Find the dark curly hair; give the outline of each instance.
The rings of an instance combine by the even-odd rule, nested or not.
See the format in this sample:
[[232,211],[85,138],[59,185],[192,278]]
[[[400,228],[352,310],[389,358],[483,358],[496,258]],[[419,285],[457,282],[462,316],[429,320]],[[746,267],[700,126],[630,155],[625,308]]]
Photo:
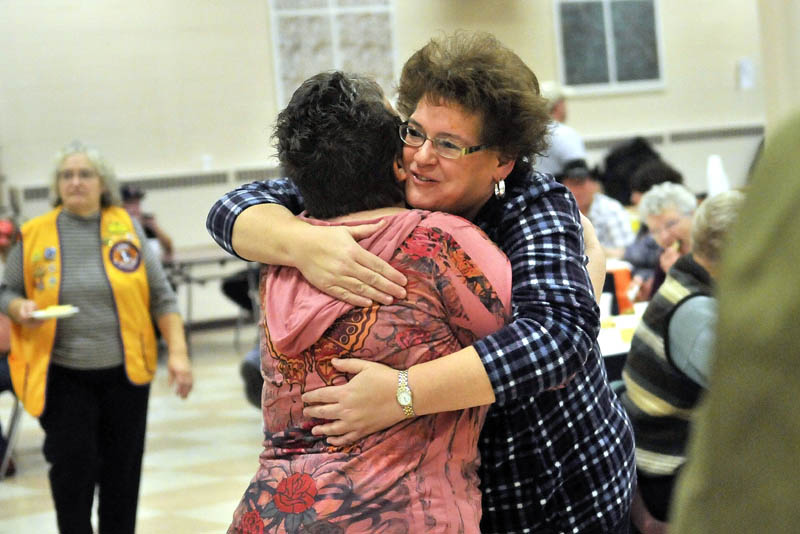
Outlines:
[[401,145],[398,129],[401,120],[386,107],[382,90],[376,82],[363,76],[338,71],[316,74],[301,84],[284,110],[279,113],[273,136],[283,170],[299,189],[309,215],[316,218],[327,219],[355,212],[397,205],[404,200],[402,189],[394,176],[393,163],[399,156]]
[[480,143],[492,146],[507,158],[516,160],[515,169],[529,170],[533,156],[544,152],[547,147],[547,129],[551,119],[547,111],[547,101],[541,97],[537,77],[515,53],[503,45],[491,34],[480,32],[457,32],[452,35],[432,40],[413,55],[404,65],[399,84],[398,108],[406,117],[412,114],[423,97],[435,103],[446,102],[457,104],[466,111],[478,114],[481,120]]

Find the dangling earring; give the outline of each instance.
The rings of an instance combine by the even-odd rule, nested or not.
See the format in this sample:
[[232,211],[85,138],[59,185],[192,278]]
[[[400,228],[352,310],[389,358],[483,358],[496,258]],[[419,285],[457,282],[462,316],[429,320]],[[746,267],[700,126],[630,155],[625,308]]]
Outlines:
[[505,194],[505,185],[504,180],[500,180],[494,184],[494,195],[497,199],[501,199],[504,198]]

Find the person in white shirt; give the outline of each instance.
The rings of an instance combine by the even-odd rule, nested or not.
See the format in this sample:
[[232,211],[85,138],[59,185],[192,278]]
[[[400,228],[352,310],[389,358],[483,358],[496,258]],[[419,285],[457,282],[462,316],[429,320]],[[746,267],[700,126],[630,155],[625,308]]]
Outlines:
[[535,166],[537,171],[551,174],[555,176],[562,172],[568,162],[579,159],[586,160],[586,152],[584,142],[581,135],[573,128],[565,124],[567,116],[566,95],[564,89],[555,81],[544,81],[540,87],[542,96],[548,101],[548,110],[552,119],[549,129],[549,149],[536,159]]
[[598,239],[609,257],[616,257],[611,252],[615,250],[622,250],[633,242],[635,237],[627,210],[616,200],[603,194],[599,183],[588,168],[584,160],[578,159],[567,163],[564,169],[555,175],[556,179],[563,184],[571,191],[577,202],[579,209],[594,225]]

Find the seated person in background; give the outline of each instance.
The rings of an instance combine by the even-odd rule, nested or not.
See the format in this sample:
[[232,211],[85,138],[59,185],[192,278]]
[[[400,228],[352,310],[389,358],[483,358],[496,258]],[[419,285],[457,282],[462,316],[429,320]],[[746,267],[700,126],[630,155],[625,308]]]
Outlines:
[[650,527],[666,521],[676,474],[685,461],[685,452],[691,420],[701,395],[707,386],[716,317],[716,303],[713,292],[722,250],[728,233],[744,200],[744,195],[737,191],[729,191],[709,198],[700,205],[695,214],[691,235],[693,243],[692,252],[679,258],[671,268],[665,281],[652,298],[635,332],[623,371],[623,377],[626,387],[621,397],[634,428],[638,485],[631,519],[642,533],[664,532]]
[[640,301],[648,301],[652,293],[653,276],[658,265],[661,249],[649,231],[647,225],[639,220],[638,209],[642,196],[654,186],[666,182],[683,184],[683,178],[681,174],[662,159],[653,159],[642,164],[635,172],[631,178],[631,207],[638,212],[634,215],[639,225],[634,241],[623,250],[607,251],[610,257],[621,257],[615,254],[622,252],[621,259],[628,262],[632,265],[632,286],[639,287],[633,300]]
[[[0,393],[12,390],[12,385],[7,357],[10,346],[10,321],[7,315],[0,313]],[[2,278],[3,267],[8,253],[12,245],[17,241],[19,234],[18,229],[14,221],[8,218],[2,218],[0,221],[0,262],[0,278]],[[6,449],[8,445],[4,437],[2,429],[2,425],[0,425],[0,462],[4,456]],[[9,463],[6,470],[5,476],[13,476],[16,471],[16,467],[12,459]],[[1,472],[0,476],[4,476]]]
[[256,309],[258,305],[251,296],[255,294],[259,270],[258,264],[247,264],[249,265],[245,268],[225,277],[221,282],[220,287],[223,294],[248,314],[250,318],[255,320]]
[[378,222],[378,229],[360,240],[361,245],[386,260],[407,277],[407,296],[390,304],[357,308],[326,295],[308,283],[297,268],[272,266],[262,271],[260,290],[264,318],[261,362],[265,383],[262,399],[265,439],[259,467],[235,513],[229,532],[296,532],[300,524],[308,532],[479,532],[482,499],[478,485],[478,436],[488,410],[485,406],[415,417],[406,371],[397,372],[398,403],[394,408],[405,421],[345,447],[333,446],[310,430],[319,421],[303,415],[302,393],[328,385],[345,383],[348,377],[331,366],[332,358],[351,356],[381,362],[401,369],[451,353],[502,327],[510,314],[511,270],[506,256],[476,227],[464,219],[447,214],[405,208],[402,189],[394,174],[400,151],[400,120],[391,110],[378,85],[365,77],[339,72],[317,74],[302,84],[278,118],[275,134],[280,164],[301,193],[307,211],[299,216],[311,224],[325,226],[352,226]]
[[[10,346],[10,321],[7,315],[0,313],[0,393],[7,391],[11,391],[13,388],[8,361],[8,353]],[[3,434],[2,425],[0,425],[0,462],[4,456],[8,443]],[[16,471],[16,466],[11,460],[6,469],[6,473],[0,473],[0,478],[3,476],[13,476]]]
[[650,234],[660,248],[658,262],[654,272],[651,290],[651,295],[655,293],[663,282],[666,273],[680,256],[687,254],[691,249],[691,236],[692,220],[697,204],[696,196],[681,184],[666,182],[653,187],[642,196],[639,205],[640,220],[648,227]]
[[[224,278],[221,283],[221,289],[224,295],[248,313],[249,318],[255,322],[259,319],[257,310],[260,308],[257,295],[258,278],[260,269],[259,264],[250,263],[247,267]],[[257,408],[261,409],[261,393],[263,385],[263,378],[261,374],[259,338],[258,332],[254,341],[254,346],[245,355],[239,367],[247,400]]]
[[4,265],[8,254],[8,253],[19,237],[19,230],[15,222],[9,218],[2,218],[0,221],[0,260]]
[[562,183],[571,191],[577,202],[580,211],[592,222],[598,239],[609,257],[615,257],[609,251],[622,250],[634,241],[634,235],[629,216],[622,204],[601,192],[601,187],[587,166],[585,160],[579,159],[568,162],[562,170],[556,175],[556,179]]
[[125,185],[121,187],[121,196],[123,208],[128,212],[130,216],[137,220],[143,228],[149,244],[152,246],[162,262],[171,261],[174,250],[172,241],[168,234],[159,226],[154,215],[150,213],[143,213],[141,210],[141,200],[145,195],[144,191],[137,187],[130,185]]
[[260,349],[260,336],[257,332],[257,336],[254,346],[246,353],[241,362],[239,368],[240,375],[243,381],[244,392],[247,400],[250,404],[257,408],[261,409],[261,396],[263,385],[263,377],[261,374]]
[[548,127],[549,146],[543,154],[536,158],[534,167],[537,171],[550,174],[555,176],[562,171],[567,163],[573,160],[586,158],[586,152],[583,138],[576,130],[565,124],[567,116],[567,105],[565,92],[557,81],[543,81],[540,86],[541,94],[547,102],[547,110],[552,120]]
[[[173,249],[172,240],[160,227],[157,223],[154,215],[149,213],[143,213],[141,209],[141,202],[145,194],[140,188],[130,185],[123,185],[120,189],[120,196],[123,208],[127,211],[129,215],[141,225],[144,231],[147,244],[162,263],[168,262],[172,259]],[[160,331],[154,322],[160,360],[165,352],[166,346]],[[168,276],[169,283],[173,290],[177,290],[175,284]]]

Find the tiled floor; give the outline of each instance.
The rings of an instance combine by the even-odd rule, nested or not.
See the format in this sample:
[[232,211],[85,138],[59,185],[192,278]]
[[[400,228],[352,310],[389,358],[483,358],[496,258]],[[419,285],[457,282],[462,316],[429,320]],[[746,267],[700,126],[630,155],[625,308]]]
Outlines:
[[[242,351],[235,351],[233,329],[200,332],[193,335],[194,391],[184,402],[168,390],[165,370],[162,365],[153,384],[148,419],[148,429],[138,513],[137,534],[225,533],[233,512],[256,469],[262,440],[260,411],[246,402],[238,369],[242,356],[255,336],[254,327],[242,332]],[[43,434],[37,421],[25,413],[15,455],[17,475],[0,482],[0,534],[55,534],[57,530],[47,480],[47,465],[41,453]],[[11,409],[11,396],[7,393],[0,396],[0,416],[5,424]]]

